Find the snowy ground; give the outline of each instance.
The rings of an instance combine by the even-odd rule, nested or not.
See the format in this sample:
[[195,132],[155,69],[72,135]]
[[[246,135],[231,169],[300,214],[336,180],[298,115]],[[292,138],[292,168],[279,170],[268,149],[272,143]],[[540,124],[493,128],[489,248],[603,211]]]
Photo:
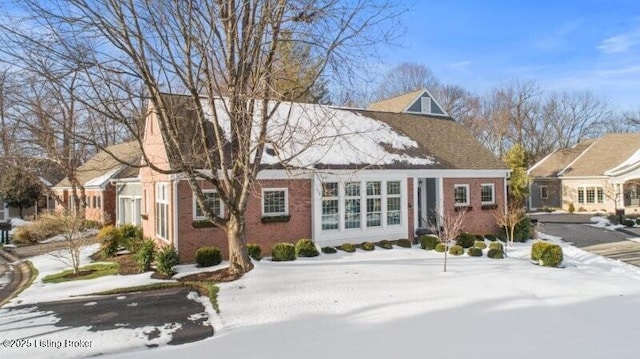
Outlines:
[[[510,258],[495,261],[486,257],[450,257],[448,273],[442,273],[442,254],[417,248],[385,250],[377,249],[373,252],[339,253],[285,263],[260,261],[254,270],[238,281],[220,285],[219,301],[221,314],[212,318],[216,334],[211,339],[174,347],[136,350],[127,354],[119,353],[114,357],[141,358],[208,357],[235,358],[328,358],[356,357],[369,358],[464,358],[487,357],[495,358],[625,358],[635,356],[640,335],[640,268],[594,255],[564,244],[565,269],[545,268],[531,264],[529,242],[510,249]],[[73,333],[78,339],[93,340],[96,346],[93,350],[36,351],[0,349],[8,357],[82,357],[112,351],[111,347],[135,333],[111,332],[94,333],[77,327]],[[35,286],[19,295],[26,302],[45,288]],[[8,331],[0,309],[0,332],[13,336],[14,332]],[[36,329],[23,328],[15,337],[28,338]],[[44,332],[40,337],[47,338],[57,334]]]

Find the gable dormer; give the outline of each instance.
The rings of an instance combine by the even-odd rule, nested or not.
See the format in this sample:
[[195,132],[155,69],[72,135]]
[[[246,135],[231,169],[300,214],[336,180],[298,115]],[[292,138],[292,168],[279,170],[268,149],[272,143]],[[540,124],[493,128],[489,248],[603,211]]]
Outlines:
[[424,114],[442,116],[448,116],[448,115],[437,102],[429,92],[425,89],[421,93],[403,112]]

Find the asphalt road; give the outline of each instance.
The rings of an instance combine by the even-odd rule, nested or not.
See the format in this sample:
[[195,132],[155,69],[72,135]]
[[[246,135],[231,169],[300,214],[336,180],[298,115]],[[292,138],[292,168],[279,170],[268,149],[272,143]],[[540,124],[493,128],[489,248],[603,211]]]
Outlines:
[[[177,323],[182,327],[173,333],[169,346],[198,341],[212,336],[215,330],[206,323],[209,315],[203,314],[205,310],[203,305],[186,297],[191,290],[184,288],[174,288],[141,292],[77,299],[55,302],[37,303],[34,310],[49,313],[59,319],[54,325],[61,328],[70,327],[88,327],[90,331],[97,332],[123,328],[140,328],[152,326],[158,328],[162,328],[168,323]],[[11,317],[12,311],[27,308],[33,308],[34,304],[7,308],[7,315]],[[150,340],[160,335],[160,331],[152,331],[147,334]]]
[[571,242],[577,247],[581,248],[596,245],[624,241],[631,236],[621,232],[603,229],[594,227],[584,224],[562,223],[545,223],[538,229],[542,232],[554,236],[562,237],[565,242]]

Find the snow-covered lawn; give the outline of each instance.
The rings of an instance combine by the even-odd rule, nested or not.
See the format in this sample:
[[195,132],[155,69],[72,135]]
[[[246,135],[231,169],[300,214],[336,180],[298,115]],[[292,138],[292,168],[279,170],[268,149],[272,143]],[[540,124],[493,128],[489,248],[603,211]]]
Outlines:
[[[565,269],[537,267],[529,261],[530,243],[509,248],[509,258],[501,260],[465,256],[449,257],[448,273],[442,273],[442,254],[417,248],[385,250],[347,254],[343,252],[290,262],[259,261],[254,270],[238,281],[220,285],[219,302],[221,313],[211,318],[216,332],[212,338],[189,344],[148,349],[144,348],[126,354],[118,353],[113,357],[142,358],[302,358],[509,358],[621,358],[636,357],[640,332],[640,268],[594,255],[564,244]],[[77,339],[94,340],[94,351],[66,350],[63,355],[70,357],[83,357],[98,353],[109,353],[113,342],[127,339],[124,332],[91,332],[79,327],[71,332]],[[8,352],[0,347],[3,357],[40,357],[63,356],[60,351],[30,353],[26,350]],[[39,292],[36,286],[20,295],[23,302]],[[18,337],[25,337],[35,329],[25,328]],[[6,327],[0,309],[0,330]],[[42,338],[48,338],[56,333],[43,333]]]

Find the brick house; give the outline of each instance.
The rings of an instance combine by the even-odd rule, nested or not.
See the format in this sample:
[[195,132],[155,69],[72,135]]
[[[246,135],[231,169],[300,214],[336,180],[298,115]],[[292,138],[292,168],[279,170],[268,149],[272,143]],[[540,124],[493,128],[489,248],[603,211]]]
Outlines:
[[[86,198],[85,214],[87,219],[102,224],[113,224],[116,218],[116,189],[112,180],[122,173],[130,170],[131,167],[123,163],[129,163],[136,166],[140,164],[140,149],[137,142],[128,142],[107,147],[104,151],[100,151],[77,169],[76,178],[84,190]],[[73,208],[75,204],[73,197],[73,190],[69,179],[65,177],[51,189],[61,202],[57,204],[56,208]],[[81,191],[79,187],[76,194],[80,196]]]
[[627,214],[640,214],[640,133],[614,133],[606,134],[600,138],[582,141],[572,147],[555,151],[538,162],[527,171],[531,180],[530,189],[529,208],[536,209],[547,207],[567,209],[572,203],[576,211],[589,211],[602,210],[613,213],[617,209],[624,209]]
[[[408,102],[430,103],[429,111],[415,110],[410,103],[411,111],[365,110],[345,109],[322,105],[283,103],[279,106],[270,125],[281,131],[292,131],[297,141],[306,144],[310,132],[318,132],[325,139],[307,147],[284,168],[280,161],[295,144],[283,144],[276,149],[267,147],[263,160],[265,167],[259,172],[256,185],[248,204],[246,234],[248,243],[258,243],[267,254],[275,242],[294,242],[301,238],[310,238],[320,246],[338,245],[345,242],[358,243],[385,239],[414,238],[417,229],[428,226],[436,211],[452,213],[466,207],[465,230],[474,233],[493,233],[497,231],[493,210],[505,206],[507,167],[440,108],[437,102],[422,100],[425,91],[408,98]],[[225,256],[228,252],[226,235],[223,230],[210,225],[202,215],[187,182],[181,174],[164,174],[144,166],[139,173],[142,195],[141,208],[143,233],[161,244],[172,244],[177,248],[182,261],[193,261],[195,252],[200,246],[213,245],[220,247]],[[150,105],[144,132],[143,150],[151,163],[168,171],[178,167],[167,153],[154,108]],[[190,124],[189,96],[165,95],[166,109],[176,124]],[[213,190],[203,183],[203,189],[214,212],[225,215],[224,205]],[[322,127],[313,131],[303,127],[302,123],[313,123]]]

